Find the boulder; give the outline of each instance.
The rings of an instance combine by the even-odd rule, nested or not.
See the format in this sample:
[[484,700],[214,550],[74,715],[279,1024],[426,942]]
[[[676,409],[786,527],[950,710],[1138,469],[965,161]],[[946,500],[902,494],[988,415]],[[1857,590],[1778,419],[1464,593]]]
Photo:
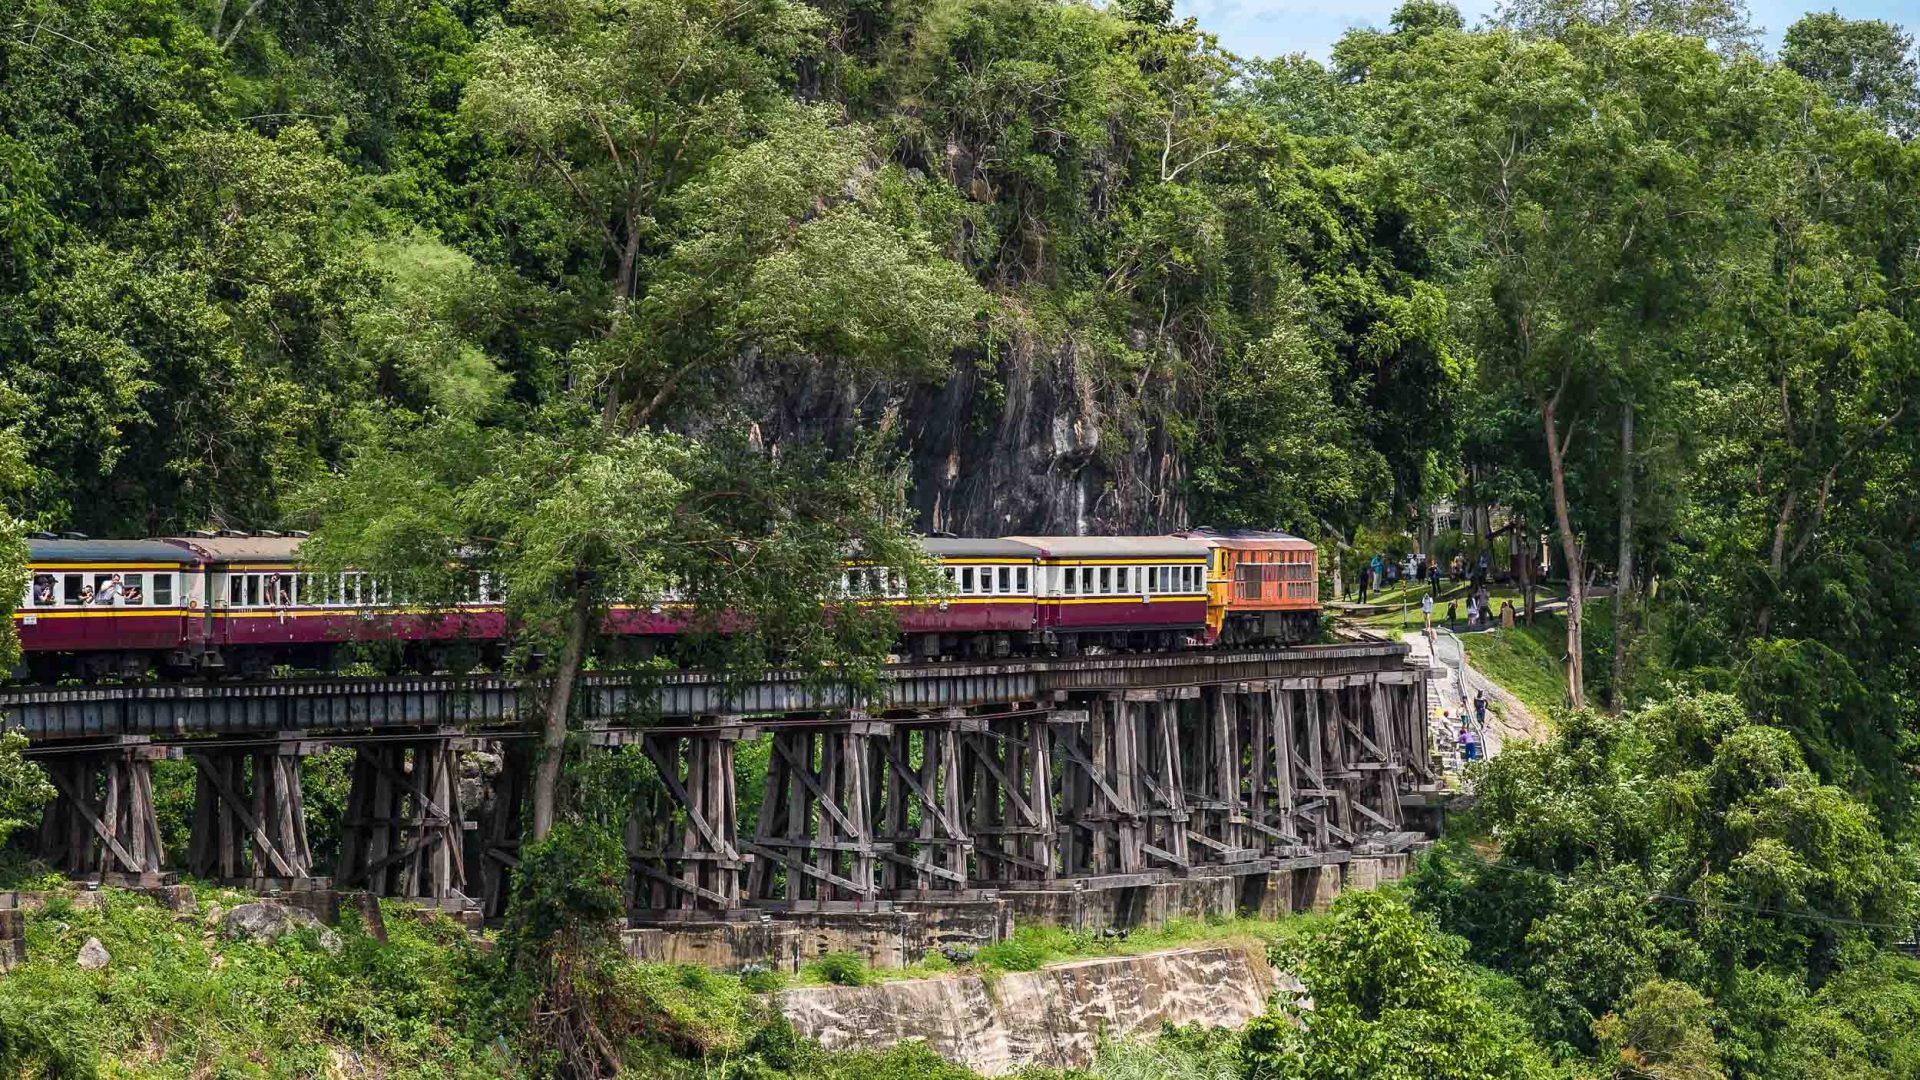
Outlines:
[[76,962],[84,970],[100,970],[105,968],[111,963],[111,956],[97,937],[89,937],[79,951]]
[[239,905],[224,914],[220,920],[221,934],[230,939],[242,939],[260,942],[272,941],[298,929],[311,929],[316,931],[320,944],[330,952],[339,949],[339,936],[326,927],[316,915],[304,909],[267,900]]

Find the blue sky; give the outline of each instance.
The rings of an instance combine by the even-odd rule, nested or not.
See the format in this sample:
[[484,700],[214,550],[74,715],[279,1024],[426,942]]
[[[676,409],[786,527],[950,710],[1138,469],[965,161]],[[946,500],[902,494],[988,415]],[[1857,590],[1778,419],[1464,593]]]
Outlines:
[[[1384,27],[1398,0],[1176,0],[1179,13],[1195,15],[1203,28],[1218,34],[1224,47],[1246,56],[1268,56],[1302,51],[1324,62],[1333,43],[1349,28],[1360,26]],[[1850,18],[1880,18],[1904,24],[1911,30],[1920,30],[1920,0],[1748,0],[1754,23],[1765,28],[1767,48],[1776,48],[1785,29],[1807,11],[1833,9]],[[1472,23],[1491,12],[1497,0],[1454,0]]]

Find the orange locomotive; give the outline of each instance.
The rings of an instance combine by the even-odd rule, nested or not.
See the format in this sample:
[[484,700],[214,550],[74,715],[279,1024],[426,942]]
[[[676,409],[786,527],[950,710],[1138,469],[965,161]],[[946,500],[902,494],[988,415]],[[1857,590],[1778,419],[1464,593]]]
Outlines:
[[1311,541],[1279,531],[1201,529],[1184,534],[1210,545],[1207,623],[1209,640],[1224,646],[1301,644],[1315,640],[1319,631],[1317,548]]

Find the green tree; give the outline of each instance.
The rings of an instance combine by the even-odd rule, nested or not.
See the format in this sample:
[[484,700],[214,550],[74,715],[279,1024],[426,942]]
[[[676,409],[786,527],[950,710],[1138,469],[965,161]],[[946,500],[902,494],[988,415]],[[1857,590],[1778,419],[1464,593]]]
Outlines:
[[1314,1080],[1361,1076],[1393,1080],[1464,1078],[1543,1077],[1551,1074],[1546,1057],[1528,1035],[1523,1024],[1494,1001],[1462,958],[1466,943],[1441,932],[1400,900],[1374,891],[1344,894],[1333,906],[1331,923],[1274,959],[1300,976],[1312,1004],[1256,1018],[1247,1029],[1243,1050],[1250,1076],[1276,1075]]
[[394,569],[421,595],[452,597],[445,562],[485,538],[517,624],[536,637],[553,667],[533,792],[532,837],[541,839],[555,824],[570,697],[602,614],[613,601],[647,603],[680,589],[710,621],[731,609],[763,633],[726,636],[759,641],[794,633],[781,647],[813,662],[830,658],[809,648],[830,639],[871,663],[885,642],[859,617],[810,622],[789,617],[797,596],[816,608],[851,551],[904,572],[917,565],[884,483],[799,453],[740,452],[659,430],[662,419],[696,415],[685,385],[747,351],[778,361],[913,373],[940,371],[949,353],[970,335],[984,299],[929,243],[882,216],[860,132],[792,102],[783,85],[792,61],[819,45],[820,21],[808,7],[786,2],[739,8],[664,0],[633,0],[591,12],[562,4],[526,3],[482,42],[461,112],[475,136],[497,139],[519,182],[543,194],[583,259],[567,309],[577,335],[564,357],[565,381],[540,408],[475,422],[434,419],[384,438],[311,498],[323,557]]
[[1830,12],[1810,12],[1785,31],[1779,62],[1819,85],[1839,103],[1865,110],[1887,130],[1906,140],[1912,137],[1920,123],[1920,60],[1915,57],[1913,36],[1897,25],[1882,20],[1852,20]]
[[1595,1021],[1594,1032],[1603,1049],[1603,1061],[1613,1066],[1611,1075],[1618,1080],[1720,1080],[1725,1075],[1720,1066],[1720,1054],[1712,1030],[1711,1003],[1695,989],[1684,984],[1651,979],[1633,989],[1624,999],[1622,1010]]

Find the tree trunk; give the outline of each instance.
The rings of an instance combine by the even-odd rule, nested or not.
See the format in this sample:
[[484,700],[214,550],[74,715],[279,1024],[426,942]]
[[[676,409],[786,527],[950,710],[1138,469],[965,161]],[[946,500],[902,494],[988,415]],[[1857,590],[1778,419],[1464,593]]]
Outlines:
[[555,822],[559,784],[564,758],[570,700],[581,666],[591,615],[591,605],[586,587],[576,584],[576,594],[567,616],[563,645],[552,675],[553,680],[544,712],[540,743],[541,749],[531,793],[532,809],[531,840],[536,842],[548,836]]
[[1613,607],[1614,633],[1608,694],[1609,708],[1618,713],[1622,703],[1622,689],[1630,631],[1630,617],[1635,574],[1634,559],[1633,517],[1635,494],[1634,484],[1635,410],[1633,403],[1629,400],[1623,404],[1621,423],[1621,464],[1619,506],[1619,550]]
[[1576,708],[1584,704],[1584,641],[1583,637],[1584,565],[1578,542],[1571,522],[1557,409],[1557,393],[1554,400],[1543,398],[1539,404],[1548,451],[1556,525],[1566,565],[1568,582],[1567,613],[1567,694],[1569,703]]
[[1532,553],[1535,548],[1531,532],[1523,527],[1516,527],[1513,533],[1515,547],[1519,554],[1517,559],[1523,595],[1523,614],[1525,623],[1529,628],[1534,625],[1537,599],[1535,566]]

